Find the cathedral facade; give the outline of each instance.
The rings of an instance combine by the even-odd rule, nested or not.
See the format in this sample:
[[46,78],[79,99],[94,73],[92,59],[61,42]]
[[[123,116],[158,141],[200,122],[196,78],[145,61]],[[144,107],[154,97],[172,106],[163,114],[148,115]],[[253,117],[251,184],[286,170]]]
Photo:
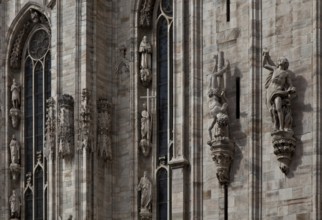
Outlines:
[[251,219],[270,220],[322,220],[322,153],[321,149],[322,137],[322,91],[322,45],[322,4],[319,0],[61,0],[0,0],[0,219],[7,220],[178,220],[247,220]]

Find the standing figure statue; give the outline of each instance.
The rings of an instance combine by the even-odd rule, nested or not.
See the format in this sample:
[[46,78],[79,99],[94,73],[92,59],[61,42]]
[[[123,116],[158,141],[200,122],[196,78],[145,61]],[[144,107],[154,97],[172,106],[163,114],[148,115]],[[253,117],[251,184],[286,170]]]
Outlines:
[[146,36],[144,36],[140,44],[139,49],[139,53],[141,54],[140,73],[140,77],[142,82],[144,86],[148,86],[150,83],[152,78],[151,69],[151,59],[152,49],[151,45],[148,41]]
[[212,130],[215,126],[215,138],[228,137],[228,121],[227,106],[228,108],[227,101],[225,95],[223,81],[223,74],[226,72],[229,65],[229,61],[227,59],[224,67],[221,66],[221,61],[222,57],[220,55],[218,58],[218,66],[216,62],[216,64],[212,74],[211,74],[208,92],[208,99],[209,97],[208,104],[210,114],[213,119],[210,126],[208,130],[209,131],[210,143],[213,139]]
[[13,189],[12,194],[9,199],[10,209],[10,219],[19,219],[20,217],[20,200],[16,194],[16,191],[14,190]]
[[20,99],[20,85],[15,81],[17,80],[13,79],[13,84],[11,86],[12,98],[12,102],[13,108],[18,109],[20,106],[20,102],[21,104]]
[[149,154],[151,143],[151,138],[152,122],[150,114],[147,108],[147,107],[146,103],[143,103],[143,109],[141,113],[141,135],[140,146],[143,154],[146,156]]
[[12,139],[10,143],[10,147],[11,161],[12,164],[19,164],[20,156],[20,146],[14,135],[13,134]]
[[141,178],[137,188],[141,193],[140,213],[151,213],[151,209],[152,193],[152,184],[150,180],[148,179],[146,170],[145,172],[144,170],[144,174]]
[[271,71],[269,75],[266,80],[265,86],[267,94],[266,101],[268,107],[271,115],[274,126],[277,131],[291,130],[291,125],[292,121],[290,105],[291,100],[295,95],[296,91],[294,86],[293,88],[291,77],[289,69],[288,71],[289,64],[288,60],[284,57],[280,57],[277,62],[276,66],[270,57],[267,48],[263,52],[263,67]]

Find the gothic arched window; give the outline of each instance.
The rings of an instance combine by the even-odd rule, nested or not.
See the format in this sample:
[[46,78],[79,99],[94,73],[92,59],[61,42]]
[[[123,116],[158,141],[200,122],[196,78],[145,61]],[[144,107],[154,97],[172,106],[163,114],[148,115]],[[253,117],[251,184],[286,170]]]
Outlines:
[[172,0],[160,0],[158,5],[157,12],[158,12],[156,33],[157,45],[157,110],[158,108],[157,117],[157,156],[158,160],[157,183],[157,219],[162,220],[168,219],[170,214],[169,211],[169,191],[169,175],[168,162],[171,158],[171,150],[169,150],[173,141],[173,103],[172,99],[173,87],[172,80],[173,76],[172,57],[172,44],[173,8],[173,4]]
[[25,46],[25,55],[23,60],[24,78],[24,128],[25,156],[24,160],[26,179],[27,182],[24,194],[24,214],[26,220],[42,220],[46,219],[46,205],[47,192],[46,188],[47,184],[45,179],[46,173],[45,160],[43,156],[45,124],[45,101],[51,96],[51,75],[50,70],[51,66],[50,47],[50,35],[48,29],[44,26],[40,25],[36,25],[30,33]]

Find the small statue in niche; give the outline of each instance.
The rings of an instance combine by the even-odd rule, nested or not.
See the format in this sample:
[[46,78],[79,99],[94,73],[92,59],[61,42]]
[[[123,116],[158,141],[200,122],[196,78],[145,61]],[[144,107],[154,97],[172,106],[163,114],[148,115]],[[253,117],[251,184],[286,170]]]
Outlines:
[[20,219],[20,200],[18,196],[16,195],[16,191],[14,190],[13,189],[12,194],[9,199],[10,209],[10,219]]
[[290,104],[291,100],[295,95],[296,91],[292,84],[290,73],[288,69],[289,63],[285,57],[281,57],[278,59],[277,66],[274,63],[270,58],[269,53],[266,48],[263,52],[263,67],[270,71],[269,75],[266,80],[265,87],[267,91],[267,105],[271,114],[272,120],[276,131],[291,130],[290,125],[291,120],[292,122],[290,111]]
[[141,55],[140,72],[140,76],[142,84],[147,87],[150,85],[152,79],[151,68],[151,57],[152,49],[151,45],[148,41],[146,36],[144,36],[140,44],[139,51],[139,52]]
[[17,83],[15,79],[13,79],[13,82],[11,86],[12,98],[12,104],[13,108],[18,109],[19,109],[20,105],[21,101],[20,103],[20,93],[21,89],[19,84]]
[[150,114],[147,109],[147,107],[146,103],[143,103],[143,109],[141,113],[141,136],[140,145],[142,152],[144,156],[148,156],[150,150],[151,144],[151,138],[152,122]]
[[10,152],[11,160],[11,164],[19,164],[20,156],[20,146],[14,135],[13,134],[12,139],[10,143]]
[[13,128],[17,128],[19,124],[21,112],[19,108],[20,108],[21,103],[20,94],[21,88],[19,84],[17,83],[15,79],[13,79],[13,82],[11,86],[12,97],[12,107],[10,110],[9,115],[10,115]]
[[209,100],[208,101],[208,105],[210,112],[210,114],[213,119],[210,126],[208,130],[210,138],[210,142],[212,141],[213,137],[212,133],[212,129],[215,128],[215,133],[214,135],[215,139],[228,138],[228,119],[227,108],[228,106],[223,86],[223,74],[226,72],[230,62],[226,59],[226,64],[223,68],[221,65],[221,56],[219,56],[218,59],[219,60],[216,64],[213,72],[211,75],[209,86],[208,95]]
[[141,177],[137,190],[141,192],[141,196],[140,211],[141,216],[142,214],[151,213],[151,209],[152,193],[152,184],[150,180],[148,179],[146,170],[144,173],[143,177]]

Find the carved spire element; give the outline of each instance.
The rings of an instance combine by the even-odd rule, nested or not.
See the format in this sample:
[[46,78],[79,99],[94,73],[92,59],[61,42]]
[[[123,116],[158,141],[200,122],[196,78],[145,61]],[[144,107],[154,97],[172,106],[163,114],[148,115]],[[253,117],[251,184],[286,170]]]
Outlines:
[[72,96],[65,94],[60,97],[59,98],[58,103],[59,101],[59,116],[58,121],[59,127],[58,125],[59,132],[59,143],[58,152],[60,157],[65,158],[69,158],[73,157],[74,149],[74,100]]
[[98,118],[97,124],[98,126],[97,130],[98,134],[97,144],[98,156],[104,160],[104,161],[113,159],[112,158],[112,154],[111,131],[111,104],[107,101],[109,100],[105,99],[101,98],[102,99],[99,99],[97,104]]
[[263,52],[263,67],[270,71],[265,83],[266,93],[266,103],[272,119],[273,129],[271,133],[272,137],[272,141],[274,149],[274,153],[280,163],[280,168],[283,173],[287,174],[293,153],[294,154],[296,145],[296,141],[294,137],[294,133],[292,127],[292,121],[293,123],[291,104],[293,99],[296,95],[296,90],[292,83],[291,74],[290,70],[288,70],[289,64],[288,60],[284,57],[278,58],[277,65],[272,61],[267,48],[265,48]]

